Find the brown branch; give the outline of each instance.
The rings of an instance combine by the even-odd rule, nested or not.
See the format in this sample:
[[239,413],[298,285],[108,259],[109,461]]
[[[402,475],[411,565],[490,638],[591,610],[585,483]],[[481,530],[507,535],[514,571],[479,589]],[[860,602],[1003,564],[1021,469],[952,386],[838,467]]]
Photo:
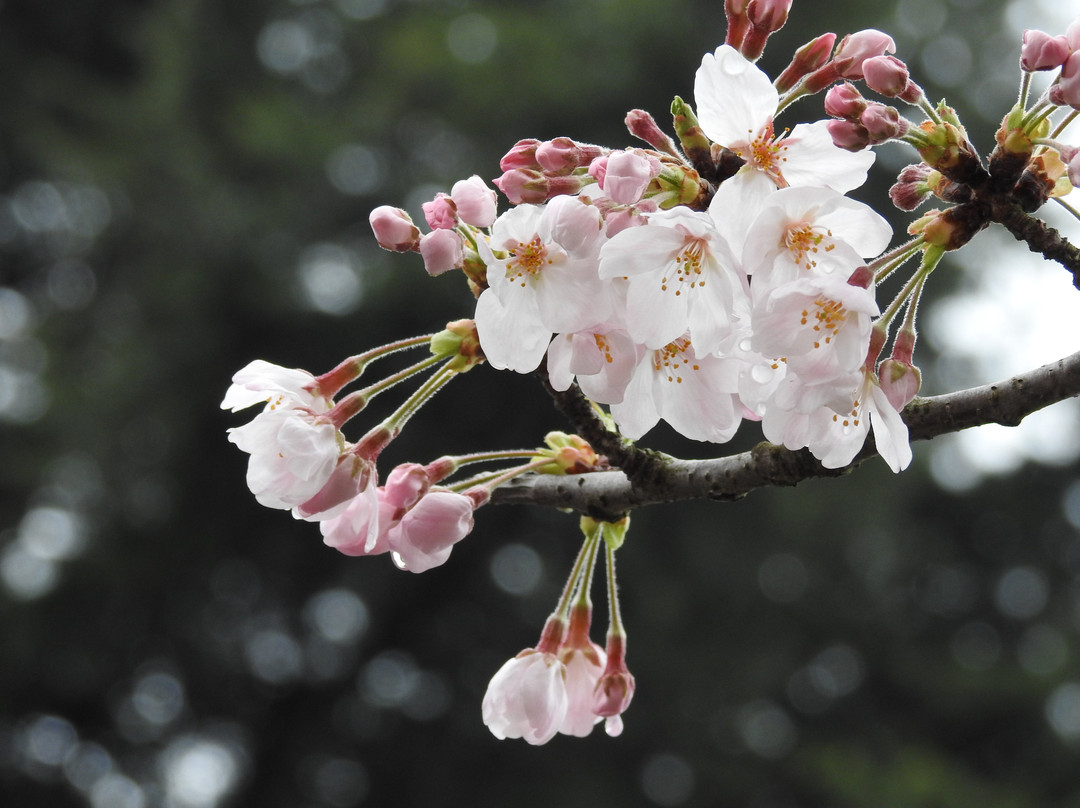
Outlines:
[[1046,259],[1058,262],[1072,273],[1074,286],[1080,290],[1080,249],[1073,245],[1055,229],[1027,213],[1017,204],[1008,198],[994,200],[990,206],[989,215],[990,220],[999,223],[1016,239],[1025,243],[1030,251],[1042,254]]
[[[519,479],[494,491],[493,503],[524,503],[575,509],[598,518],[612,519],[641,505],[704,498],[726,500],[737,499],[763,486],[792,486],[809,478],[843,475],[877,453],[870,439],[859,454],[845,469],[826,469],[805,450],[793,451],[764,442],[747,452],[711,460],[686,460],[659,455],[649,475],[640,477],[634,482],[620,470],[568,476],[538,475]],[[916,399],[902,412],[912,440],[924,440],[991,422],[1013,427],[1028,415],[1054,403],[1080,395],[1080,352],[1001,382],[938,396]]]

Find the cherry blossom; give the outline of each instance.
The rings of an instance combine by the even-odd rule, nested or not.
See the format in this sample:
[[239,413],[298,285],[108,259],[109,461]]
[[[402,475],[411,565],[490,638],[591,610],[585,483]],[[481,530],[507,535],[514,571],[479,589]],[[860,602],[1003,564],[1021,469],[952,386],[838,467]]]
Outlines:
[[566,716],[569,706],[565,667],[554,652],[527,649],[505,663],[491,679],[482,702],[482,717],[485,724],[497,739],[522,738],[532,745],[544,744],[558,732]]
[[441,488],[432,488],[420,497],[418,501],[396,519],[386,532],[386,542],[394,554],[395,563],[402,568],[411,572],[420,573],[445,563],[451,552],[453,545],[469,534],[473,527],[474,501],[467,496]]
[[738,428],[744,411],[737,399],[741,363],[737,358],[701,355],[689,339],[682,337],[659,349],[647,351],[637,366],[621,403],[611,405],[611,412],[624,435],[632,439],[640,438],[662,418],[683,435],[692,439],[722,443],[730,439]]
[[701,129],[713,141],[729,149],[747,162],[736,176],[736,180],[751,171],[763,172],[779,187],[807,185],[822,186],[844,193],[862,185],[875,154],[868,151],[853,153],[835,147],[824,120],[811,124],[797,124],[788,134],[775,132],[773,120],[779,104],[779,95],[768,76],[729,45],[722,45],[713,53],[706,53],[696,74],[694,92]]
[[602,246],[600,261],[600,276],[606,279],[629,278],[626,302],[627,330],[634,341],[654,349],[663,347],[688,331],[701,354],[718,351],[737,326],[732,315],[743,309],[744,289],[731,250],[721,236],[709,214],[678,207],[651,215],[646,226],[622,230]]
[[490,244],[478,243],[486,267],[489,286],[477,300],[476,326],[486,358],[493,367],[528,373],[538,365],[554,332],[572,332],[592,325],[607,316],[610,305],[597,276],[597,261],[601,238],[601,215],[596,208],[564,195],[543,206],[520,204],[495,220]]

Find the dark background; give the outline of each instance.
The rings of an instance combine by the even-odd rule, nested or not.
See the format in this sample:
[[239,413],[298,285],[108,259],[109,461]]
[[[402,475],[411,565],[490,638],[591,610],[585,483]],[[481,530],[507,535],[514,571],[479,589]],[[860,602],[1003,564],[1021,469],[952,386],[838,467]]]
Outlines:
[[[242,482],[246,457],[226,441],[225,429],[245,421],[217,407],[233,372],[255,357],[321,373],[349,354],[471,314],[472,299],[458,277],[427,278],[417,257],[382,254],[370,238],[366,214],[377,204],[417,205],[465,175],[497,176],[499,158],[518,138],[566,135],[619,148],[633,143],[621,126],[627,109],[648,108],[664,126],[672,95],[691,99],[694,67],[724,38],[721,2],[599,0],[556,2],[76,0],[4,0],[0,8],[0,717],[0,792],[4,806],[109,807],[519,805],[726,805],[760,808],[1077,806],[1080,721],[1080,487],[1072,454],[970,485],[935,484],[930,446],[917,446],[913,467],[896,478],[875,461],[847,477],[754,494],[742,502],[656,506],[638,512],[619,565],[635,695],[622,737],[557,738],[543,748],[493,739],[479,719],[488,678],[511,655],[535,642],[579,544],[576,516],[531,507],[487,507],[444,567],[413,577],[383,558],[348,559],[322,546],[316,528],[257,506]],[[795,46],[826,30],[887,29],[935,98],[946,92],[983,151],[1015,94],[1018,39],[995,2],[822,4],[796,1],[789,26],[774,39],[761,65],[775,76]],[[565,427],[533,380],[480,367],[439,395],[387,451],[382,466],[454,452],[537,445],[546,431]],[[861,197],[877,204],[909,154],[887,148]],[[919,348],[929,394],[961,385],[926,341]],[[661,426],[645,443],[692,457],[716,448],[677,440]],[[954,291],[963,277],[953,264],[935,276],[934,295]],[[800,106],[786,124],[819,117],[819,98]],[[596,639],[602,640],[604,602],[598,591]],[[748,424],[733,449],[758,440]]]

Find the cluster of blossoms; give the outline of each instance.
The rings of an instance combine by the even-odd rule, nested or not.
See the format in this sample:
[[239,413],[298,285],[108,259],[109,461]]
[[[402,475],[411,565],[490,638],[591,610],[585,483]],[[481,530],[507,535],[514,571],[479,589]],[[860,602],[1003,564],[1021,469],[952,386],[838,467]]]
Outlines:
[[[912,459],[902,412],[922,383],[913,361],[918,305],[926,281],[947,251],[958,249],[992,221],[1015,229],[1017,212],[1028,213],[1080,183],[1080,150],[1059,139],[1080,108],[1080,19],[1061,37],[1028,30],[1023,38],[1020,97],[1003,122],[985,167],[952,108],[930,104],[885,33],[868,29],[840,39],[825,33],[804,45],[774,81],[755,65],[769,37],[787,21],[791,0],[727,0],[728,40],[703,58],[694,80],[695,109],[678,96],[672,104],[674,139],[641,109],[627,114],[627,129],[648,147],[613,149],[566,139],[520,141],[504,156],[495,185],[513,206],[500,215],[495,191],[474,175],[423,205],[426,233],[401,208],[378,207],[369,216],[378,243],[390,251],[420,253],[431,276],[461,269],[477,301],[472,319],[453,322],[441,333],[396,342],[350,358],[321,377],[256,360],[236,374],[221,406],[234,410],[264,404],[251,424],[231,430],[230,440],[249,453],[248,484],[260,503],[318,523],[326,544],[349,556],[389,553],[399,567],[416,573],[443,564],[497,486],[528,473],[581,474],[610,467],[581,437],[550,432],[542,449],[495,451],[400,465],[379,482],[376,457],[443,385],[481,362],[518,373],[541,371],[554,391],[580,393],[622,437],[635,442],[662,420],[688,438],[717,443],[729,441],[744,420],[758,421],[768,441],[811,454],[826,469],[850,465],[872,431],[877,452],[895,472]],[[603,719],[609,735],[617,735],[634,690],[614,580],[614,552],[624,540],[629,517],[608,523],[585,518],[582,550],[538,643],[507,662],[493,677],[483,702],[483,719],[495,736],[544,743],[559,733],[584,737]],[[887,141],[907,142],[921,159],[903,170],[889,194],[896,207],[909,212],[933,197],[949,206],[922,215],[908,229],[910,240],[889,250],[892,228],[877,211],[845,195],[863,183],[875,156],[868,148]],[[439,366],[390,417],[351,444],[341,429],[374,395]],[[432,355],[357,392],[340,395],[375,359],[425,344]],[[605,649],[590,640],[592,572],[602,548],[606,557],[610,622]],[[823,91],[828,119],[778,130],[775,119],[796,99]],[[917,266],[888,304],[878,304],[877,288],[911,260]],[[516,465],[447,482],[464,464],[505,460]],[[1031,75],[1059,70],[1043,95],[1028,106]],[[923,116],[910,121],[887,101],[903,102]],[[857,83],[886,100],[868,100]]]

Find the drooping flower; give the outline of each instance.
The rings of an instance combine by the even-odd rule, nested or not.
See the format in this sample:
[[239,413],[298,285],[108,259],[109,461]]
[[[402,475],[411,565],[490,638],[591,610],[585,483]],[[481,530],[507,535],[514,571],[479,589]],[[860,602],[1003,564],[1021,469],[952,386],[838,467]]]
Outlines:
[[267,409],[260,413],[248,424],[228,430],[230,441],[250,454],[246,477],[248,486],[260,504],[273,508],[290,509],[310,499],[326,484],[337,465],[343,446],[343,440],[337,427],[326,415],[297,407],[281,409]]
[[523,738],[530,744],[537,745],[545,743],[557,733],[565,718],[569,704],[566,686],[566,671],[556,652],[566,627],[564,620],[553,616],[548,620],[536,648],[526,649],[505,663],[491,679],[482,702],[482,715],[484,723],[497,739]]
[[559,651],[559,658],[566,669],[565,682],[568,699],[568,709],[559,729],[560,733],[583,738],[590,734],[595,724],[603,719],[593,711],[594,694],[599,678],[604,670],[606,662],[606,655],[603,648],[590,640],[588,634],[591,622],[591,606],[578,604],[571,611],[568,634]]
[[395,555],[395,562],[400,567],[411,572],[420,573],[445,563],[454,545],[470,533],[473,527],[474,501],[467,496],[441,488],[430,488],[416,502],[395,520],[386,533],[386,542]]

